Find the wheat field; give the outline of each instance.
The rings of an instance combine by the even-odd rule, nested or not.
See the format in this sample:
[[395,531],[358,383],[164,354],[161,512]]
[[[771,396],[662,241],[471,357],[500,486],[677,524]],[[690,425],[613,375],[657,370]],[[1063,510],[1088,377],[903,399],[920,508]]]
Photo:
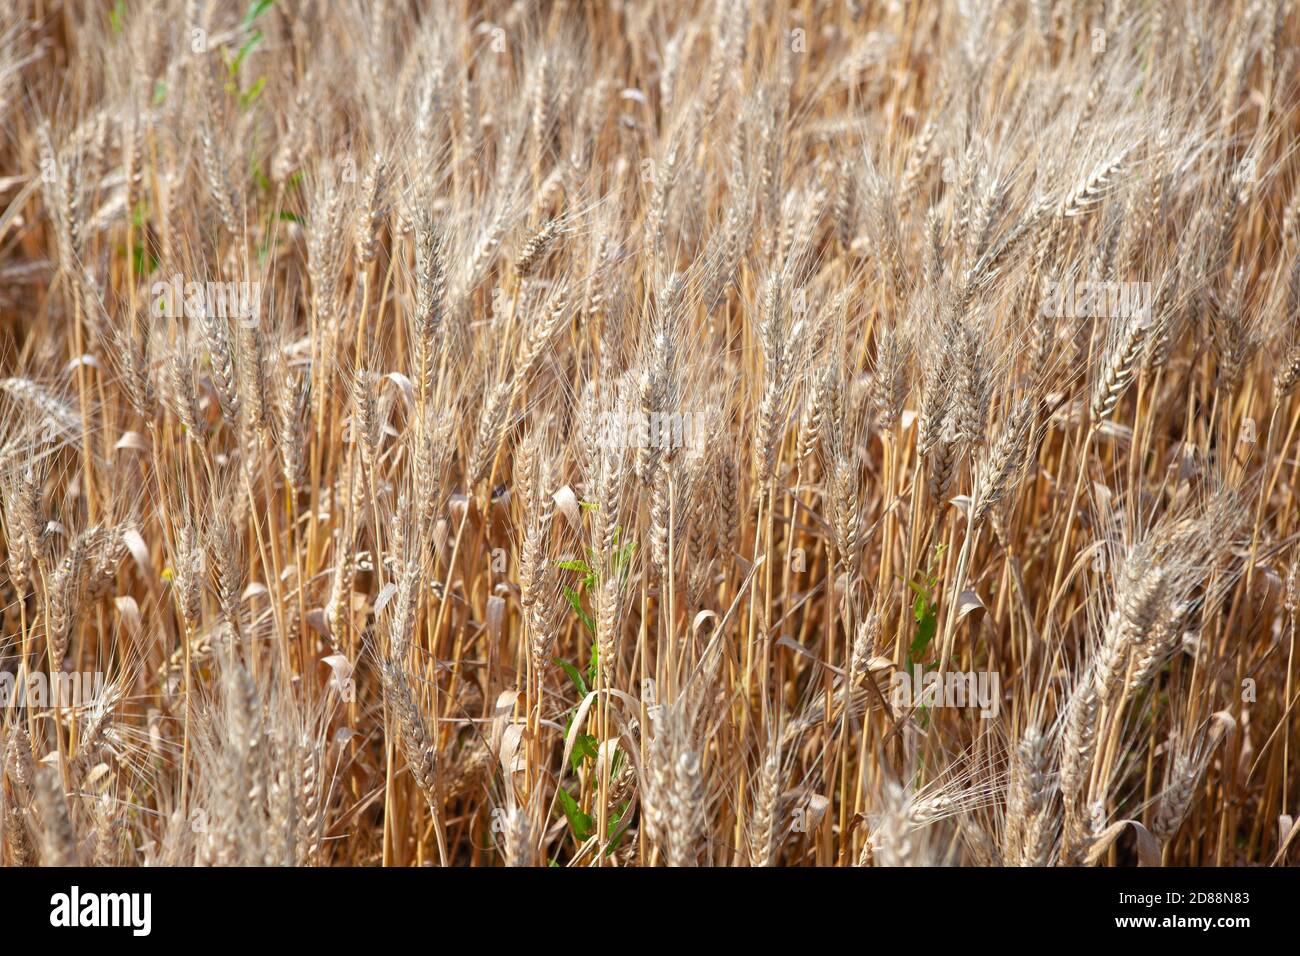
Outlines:
[[1300,599],[1300,95],[1300,11],[1292,0],[1104,0],[553,2],[11,0],[0,13],[0,495],[4,552],[0,684],[0,863],[15,866],[1269,866],[1298,859],[1295,650]]

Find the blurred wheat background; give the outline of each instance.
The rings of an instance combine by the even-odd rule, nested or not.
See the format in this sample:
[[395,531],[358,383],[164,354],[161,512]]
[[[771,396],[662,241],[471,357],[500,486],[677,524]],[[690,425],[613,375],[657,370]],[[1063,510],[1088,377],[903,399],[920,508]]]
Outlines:
[[[1295,861],[1297,616],[1300,249],[1296,4],[1287,0],[998,0],[959,2],[235,2],[10,0],[0,12],[0,471],[4,556],[0,681],[0,860],[9,865],[1267,865]],[[58,675],[96,675],[93,693],[60,700]],[[940,681],[943,694],[900,696],[911,679]]]

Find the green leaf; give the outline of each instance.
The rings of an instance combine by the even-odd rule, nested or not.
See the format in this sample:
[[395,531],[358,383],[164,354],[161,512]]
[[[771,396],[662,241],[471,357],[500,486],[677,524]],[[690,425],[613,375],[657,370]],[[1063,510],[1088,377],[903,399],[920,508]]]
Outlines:
[[937,618],[934,606],[927,602],[918,600],[918,606],[920,610],[917,617],[917,629],[910,650],[909,656],[914,664],[922,656],[935,635],[937,628]]
[[261,93],[265,85],[266,79],[264,76],[258,78],[250,88],[240,96],[240,104],[241,108],[246,109],[256,100]]
[[160,105],[164,102],[167,91],[167,86],[164,81],[158,80],[155,84],[153,96],[153,105]]
[[570,587],[562,586],[563,593],[567,601],[576,614],[578,615],[590,633],[595,633],[595,622],[582,606],[580,595]]
[[272,187],[270,180],[262,169],[260,162],[254,162],[251,168],[251,176],[258,189],[264,192],[270,191]]
[[608,844],[605,853],[607,857],[615,851],[626,835],[626,829],[620,833],[618,829],[625,813],[630,805],[630,801],[625,803],[609,818],[606,837]]
[[929,601],[929,591],[916,581],[909,581],[908,585],[911,590],[918,595],[918,599],[922,601]]
[[[562,562],[557,562],[556,566],[562,569],[576,572],[583,575],[582,582],[583,587],[589,590],[594,588],[598,577],[593,567],[587,562],[581,559],[570,559]],[[593,558],[596,553],[592,551]]]
[[246,28],[252,24],[255,20],[267,11],[273,6],[275,0],[253,0],[247,9],[243,20],[241,23],[241,28]]
[[564,671],[579,692],[581,696],[585,698],[589,692],[588,687],[582,676],[581,672],[572,664],[559,658],[554,658],[552,661]]
[[146,251],[142,243],[136,242],[133,247],[133,264],[137,276],[144,277],[154,272],[159,264],[159,260],[151,254]]
[[570,756],[570,765],[575,774],[580,770],[583,762],[589,758],[593,760],[597,759],[598,755],[597,740],[593,735],[585,734],[580,734],[576,737],[573,750]]
[[[937,629],[937,605],[932,602],[930,589],[915,581],[908,581],[908,586],[916,595],[912,610],[914,620],[918,626],[909,650],[909,659],[913,664],[919,660],[934,637]],[[933,587],[935,582],[933,578],[926,574],[925,579]]]
[[246,56],[254,50],[260,43],[263,37],[262,31],[258,29],[253,31],[252,35],[244,43],[240,48],[229,68],[229,73],[232,77],[237,75]]
[[622,547],[616,549],[614,557],[614,565],[615,573],[619,576],[620,580],[624,579],[630,566],[630,559],[635,547],[636,541],[629,541]]
[[577,802],[566,790],[560,789],[557,794],[575,840],[582,842],[591,836],[593,822],[591,816],[581,811]]
[[123,21],[125,14],[125,4],[124,0],[117,0],[109,14],[110,19],[110,23],[114,32],[121,32]]

